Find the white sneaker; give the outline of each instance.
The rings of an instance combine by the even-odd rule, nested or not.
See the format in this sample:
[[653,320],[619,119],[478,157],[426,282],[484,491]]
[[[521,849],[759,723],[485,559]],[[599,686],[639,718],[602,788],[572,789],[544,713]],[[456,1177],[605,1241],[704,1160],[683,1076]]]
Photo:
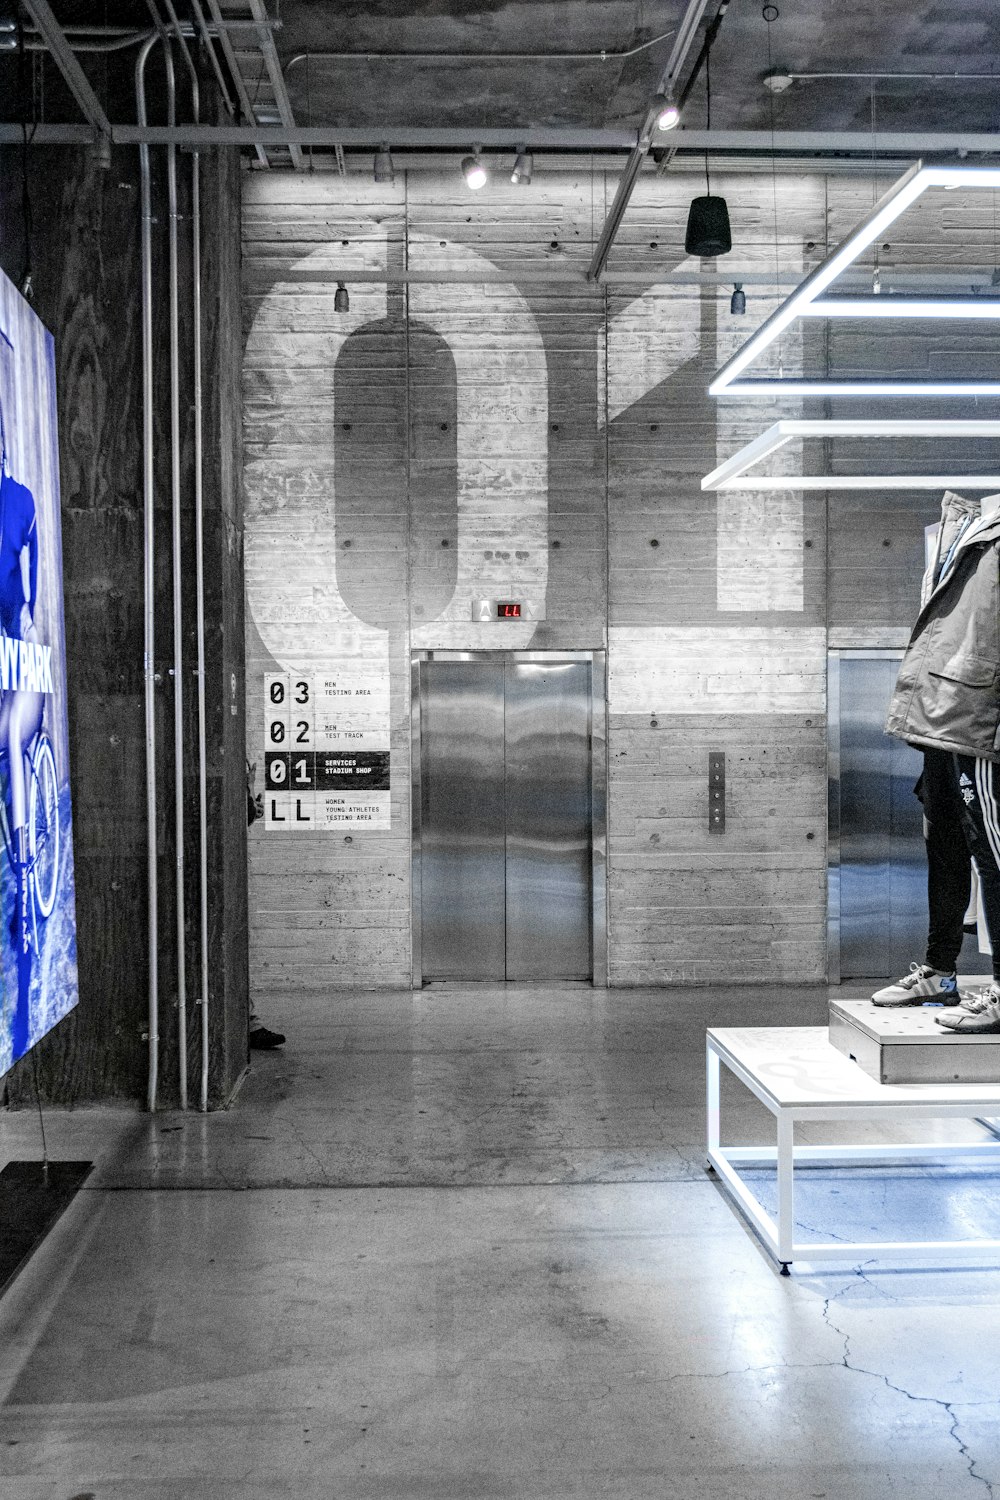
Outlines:
[[995,981],[988,989],[965,996],[958,1007],[947,1009],[934,1017],[938,1024],[952,1031],[967,1034],[1000,1032],[1000,982]]
[[929,966],[912,963],[909,973],[899,981],[874,993],[871,998],[875,1005],[886,1007],[920,1005],[929,1000],[956,1002],[959,996],[956,974],[937,971]]

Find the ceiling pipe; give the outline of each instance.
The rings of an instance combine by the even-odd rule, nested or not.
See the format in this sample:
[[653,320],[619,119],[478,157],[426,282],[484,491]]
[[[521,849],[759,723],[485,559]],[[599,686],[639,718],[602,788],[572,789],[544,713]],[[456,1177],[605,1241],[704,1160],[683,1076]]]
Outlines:
[[[72,33],[67,35],[67,41],[72,53],[106,54],[127,49],[140,44],[153,34],[148,31],[137,31],[133,30],[105,40],[83,36]],[[24,37],[24,46],[27,51],[51,52],[49,45],[38,33]],[[0,52],[14,48],[7,48],[0,44]]]
[[[61,28],[67,38],[82,37],[105,38],[123,37],[134,34],[139,28],[137,26],[71,23],[67,23]],[[213,35],[218,30],[232,31],[259,30],[262,24],[252,20],[223,20],[219,28],[212,27]],[[189,39],[196,34],[196,24],[185,20],[180,20],[180,33]],[[280,28],[281,22],[273,19],[269,24],[271,29]],[[28,27],[29,31],[38,34],[38,27]]]
[[886,80],[979,81],[1000,81],[1000,74],[993,72],[838,72],[789,72],[782,69],[775,69],[764,76],[764,84],[771,92],[782,93],[791,82],[813,80]]
[[440,50],[436,51],[309,51],[296,54],[284,64],[283,71],[286,77],[292,68],[304,62],[365,61],[389,62],[438,61],[458,60],[492,62],[501,61],[589,61],[604,62],[630,59],[668,39],[676,33],[674,28],[626,50],[602,49],[596,52],[505,52]]
[[[670,58],[658,84],[655,96],[649,107],[637,141],[630,154],[593,255],[588,272],[589,279],[597,280],[602,273],[631,198],[644,161],[649,152],[664,98],[676,93],[676,79],[692,47],[709,0],[689,0],[689,4]],[[717,34],[731,0],[723,0],[708,30],[695,67],[685,89],[681,93],[677,103],[682,110],[694,80]]]

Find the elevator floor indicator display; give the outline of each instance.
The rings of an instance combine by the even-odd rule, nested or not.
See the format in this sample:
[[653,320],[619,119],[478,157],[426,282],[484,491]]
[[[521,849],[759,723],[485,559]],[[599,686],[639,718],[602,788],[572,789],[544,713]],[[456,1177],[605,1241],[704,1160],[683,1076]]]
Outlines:
[[265,676],[265,725],[264,782],[265,828],[290,832],[341,830],[347,828],[390,829],[389,683],[377,681],[368,670],[355,668],[311,674],[269,674]]

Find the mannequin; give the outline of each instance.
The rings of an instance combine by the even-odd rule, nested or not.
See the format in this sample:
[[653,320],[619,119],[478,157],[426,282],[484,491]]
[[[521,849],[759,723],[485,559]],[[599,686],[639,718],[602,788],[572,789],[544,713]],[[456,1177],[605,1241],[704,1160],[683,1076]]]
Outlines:
[[[875,993],[872,1000],[879,1006],[922,1004],[929,999],[950,1001],[953,1006],[935,1017],[944,1028],[960,1032],[1000,1032],[1000,493],[973,502],[951,493],[944,495],[937,548],[923,581],[921,609],[901,666],[885,729],[924,751],[924,769],[915,789],[924,806],[928,875],[929,934],[925,961],[897,983]],[[994,979],[988,990],[961,998],[955,973],[970,890],[970,856],[979,874],[986,922],[994,952]]]

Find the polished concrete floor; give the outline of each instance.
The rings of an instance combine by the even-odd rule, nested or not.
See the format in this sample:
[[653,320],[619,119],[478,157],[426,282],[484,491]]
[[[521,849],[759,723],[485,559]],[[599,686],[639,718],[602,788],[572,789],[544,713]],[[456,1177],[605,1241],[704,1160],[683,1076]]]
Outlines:
[[[703,1170],[704,1025],[821,1023],[825,990],[619,991],[490,987],[274,1001],[264,1020],[289,1032],[284,1052],[260,1056],[231,1110],[207,1118],[84,1110],[47,1116],[50,1154],[96,1159],[95,1176],[0,1303],[0,1500],[432,1500],[539,1500],[583,1496],[654,1500],[950,1500],[1000,1495],[1000,1264],[932,1269],[844,1264],[782,1278]],[[894,1176],[823,1172],[798,1195],[803,1227],[849,1238],[858,1232],[999,1234],[1000,1208],[987,1172],[899,1172]],[[725,1097],[731,1140],[768,1140],[770,1119],[735,1083]],[[27,1111],[0,1119],[3,1157],[38,1156],[38,1120]],[[975,1124],[939,1128],[983,1137]]]

